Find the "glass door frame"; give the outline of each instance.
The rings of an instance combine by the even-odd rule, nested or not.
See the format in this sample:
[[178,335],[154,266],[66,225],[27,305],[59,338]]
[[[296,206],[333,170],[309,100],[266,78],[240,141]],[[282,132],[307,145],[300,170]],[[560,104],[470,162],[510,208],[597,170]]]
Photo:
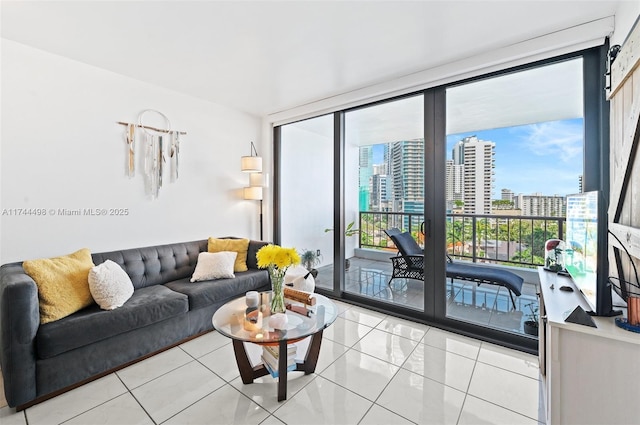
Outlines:
[[[355,107],[345,109],[337,113],[334,117],[335,135],[336,139],[335,152],[339,152],[339,158],[336,158],[336,164],[340,171],[340,180],[337,180],[337,173],[334,181],[336,185],[334,203],[341,206],[340,211],[336,210],[334,217],[334,225],[340,222],[341,231],[334,236],[335,261],[340,260],[340,264],[344,264],[345,258],[345,247],[344,240],[340,236],[344,234],[346,198],[344,193],[345,157],[345,115],[349,112],[423,95],[424,105],[428,90],[423,90],[393,97]],[[433,299],[428,293],[426,280],[423,293],[424,301],[424,311],[406,307],[399,304],[380,301],[376,299],[343,290],[345,281],[344,269],[334,267],[334,290],[329,292],[330,296],[335,296],[354,304],[386,313],[390,312],[394,315],[425,323],[425,315],[432,317],[434,311],[427,309]],[[423,122],[423,135],[425,139],[425,151],[426,149],[426,122]],[[425,106],[423,106],[423,121],[425,120]],[[425,200],[427,188],[425,185]]]
[[[442,248],[446,240],[445,162],[446,152],[446,88],[542,66],[568,59],[583,57],[584,125],[584,135],[585,169],[590,171],[584,175],[585,190],[602,190],[604,199],[608,199],[609,183],[609,106],[605,96],[605,73],[608,41],[604,45],[522,65],[459,81],[334,112],[334,230],[334,287],[330,290],[318,288],[319,293],[371,309],[402,317],[486,341],[532,353],[537,353],[538,341],[532,338],[446,317],[445,252]],[[425,249],[430,255],[425,256],[424,311],[410,309],[345,292],[344,260],[345,194],[344,182],[345,170],[345,112],[420,94],[424,95],[424,137],[425,141],[424,158],[424,213],[426,226]],[[274,156],[274,212],[273,216],[274,242],[280,243],[280,189],[281,133],[279,125],[273,128]]]

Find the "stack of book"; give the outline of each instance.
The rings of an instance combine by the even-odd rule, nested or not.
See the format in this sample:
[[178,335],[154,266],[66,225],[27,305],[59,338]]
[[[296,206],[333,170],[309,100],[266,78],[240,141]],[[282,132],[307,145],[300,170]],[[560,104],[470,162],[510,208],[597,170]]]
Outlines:
[[[269,372],[274,378],[278,376],[279,350],[278,346],[263,346],[262,361]],[[293,371],[296,367],[296,362],[295,358],[297,350],[297,346],[294,344],[289,344],[287,347],[287,371]]]

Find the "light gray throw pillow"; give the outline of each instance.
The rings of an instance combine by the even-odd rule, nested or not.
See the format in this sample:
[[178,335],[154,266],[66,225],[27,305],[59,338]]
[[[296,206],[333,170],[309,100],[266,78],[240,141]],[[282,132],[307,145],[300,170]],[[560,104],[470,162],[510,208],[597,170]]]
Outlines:
[[88,278],[90,291],[97,304],[104,310],[112,310],[121,306],[132,296],[134,289],[131,279],[123,269],[116,263],[110,260],[106,260],[105,262],[92,268],[89,272]]

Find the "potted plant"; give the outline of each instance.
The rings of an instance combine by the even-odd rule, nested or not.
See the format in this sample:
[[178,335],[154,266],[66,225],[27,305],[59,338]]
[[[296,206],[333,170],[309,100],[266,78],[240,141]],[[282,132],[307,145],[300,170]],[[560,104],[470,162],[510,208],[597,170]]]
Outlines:
[[322,256],[320,253],[320,250],[316,250],[316,251],[304,249],[300,254],[301,264],[311,273],[314,278],[317,278],[318,270],[314,268],[316,265],[320,264]]
[[[356,235],[360,233],[359,229],[355,228],[354,229],[355,224],[354,220],[347,225],[347,226],[344,233],[345,237],[351,237]],[[345,270],[349,270],[350,266],[350,261],[349,259],[345,259]],[[333,228],[327,228],[323,231],[328,232],[333,231]]]
[[537,336],[538,334],[539,319],[538,312],[538,307],[537,303],[532,302],[524,306],[529,308],[530,313],[525,316],[529,319],[524,322],[524,332],[529,335]]

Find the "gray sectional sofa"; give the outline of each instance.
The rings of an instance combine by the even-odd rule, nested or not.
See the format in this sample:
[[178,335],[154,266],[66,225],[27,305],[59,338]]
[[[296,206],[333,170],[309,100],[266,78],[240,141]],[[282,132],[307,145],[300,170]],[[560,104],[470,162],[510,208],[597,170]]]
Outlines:
[[188,281],[194,271],[199,253],[208,251],[207,240],[196,241],[92,254],[93,263],[97,265],[109,259],[119,264],[131,278],[135,289],[132,297],[121,307],[110,311],[102,310],[95,304],[59,320],[40,325],[37,285],[25,272],[21,262],[3,265],[0,269],[0,364],[4,380],[4,390],[8,405],[19,410],[180,343],[192,337],[212,330],[211,316],[222,304],[251,290],[270,290],[270,279],[267,271],[257,269],[256,253],[266,242],[250,241],[247,258],[248,271],[235,273],[236,278],[192,283]]

